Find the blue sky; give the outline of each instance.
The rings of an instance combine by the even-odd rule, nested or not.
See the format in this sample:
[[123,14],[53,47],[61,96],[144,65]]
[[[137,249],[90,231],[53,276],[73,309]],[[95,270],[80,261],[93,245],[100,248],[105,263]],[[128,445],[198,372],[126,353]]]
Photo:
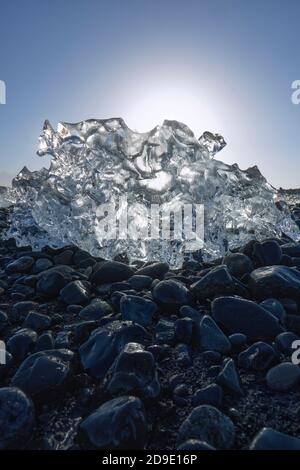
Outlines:
[[106,0],[0,0],[0,79],[7,83],[7,104],[0,106],[0,184],[5,183],[25,165],[34,170],[49,162],[36,156],[37,140],[46,117],[55,125],[60,121],[74,122],[89,118],[123,117],[130,127],[139,131],[147,131],[165,118],[178,120],[188,124],[198,137],[205,130],[222,133],[228,144],[219,156],[227,163],[238,163],[242,169],[256,164],[273,185],[287,187],[300,187],[300,107],[291,103],[291,83],[300,77],[299,32],[300,2],[296,0]]

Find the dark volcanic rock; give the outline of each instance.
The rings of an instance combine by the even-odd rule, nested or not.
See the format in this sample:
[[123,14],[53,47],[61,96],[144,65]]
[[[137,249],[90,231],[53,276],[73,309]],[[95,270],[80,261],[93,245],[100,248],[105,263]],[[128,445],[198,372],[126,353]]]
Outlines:
[[142,297],[130,295],[124,295],[120,301],[120,310],[122,314],[122,319],[132,321],[146,327],[151,325],[154,313],[157,311],[157,305],[153,302]]
[[184,285],[179,282],[172,280],[166,280],[158,282],[153,290],[153,296],[156,301],[162,306],[168,308],[178,308],[185,304],[189,303],[189,294],[188,290]]
[[300,337],[294,333],[292,332],[284,332],[280,334],[275,338],[275,343],[279,351],[285,354],[291,355],[294,349],[292,346],[294,341],[300,341]]
[[213,406],[207,405],[201,405],[193,410],[189,416],[185,420],[180,427],[178,438],[178,445],[191,439],[196,439],[205,442],[218,449],[228,449],[232,447],[235,437],[235,428],[231,420],[225,415]]
[[281,246],[282,252],[282,253],[291,257],[300,257],[300,243],[287,243]]
[[212,314],[214,319],[218,323],[230,333],[242,333],[246,335],[248,339],[252,340],[257,339],[273,338],[283,331],[283,329],[273,315],[262,307],[251,301],[235,297],[219,297],[212,302]]
[[71,276],[64,272],[58,267],[55,267],[43,272],[42,272],[37,283],[36,287],[38,292],[46,296],[52,297],[58,295],[61,290],[67,283],[71,281]]
[[226,265],[231,275],[232,275],[236,277],[240,277],[244,275],[245,274],[250,273],[253,269],[253,265],[251,260],[249,257],[242,253],[229,253],[224,257],[223,262],[223,264]]
[[6,266],[6,270],[9,274],[20,273],[28,273],[31,269],[34,263],[34,259],[30,256],[23,256],[14,261],[10,263]]
[[207,273],[203,278],[191,285],[190,289],[192,294],[195,298],[199,300],[203,300],[213,298],[218,295],[233,294],[235,293],[235,284],[228,270],[227,266],[222,265],[216,267]]
[[8,317],[6,313],[0,310],[0,332],[1,332],[5,329],[8,324]]
[[155,328],[155,336],[157,343],[162,344],[167,344],[171,345],[175,343],[175,324],[173,321],[163,318],[161,319],[160,319]]
[[143,267],[137,270],[135,274],[138,275],[142,275],[151,277],[153,279],[162,279],[169,269],[169,265],[166,263],[160,262],[156,262]]
[[256,269],[250,274],[249,281],[249,287],[254,297],[258,300],[263,300],[272,297],[279,298],[291,298],[296,300],[300,300],[300,272],[295,268],[283,266],[272,266],[270,267],[264,267]]
[[79,350],[82,364],[85,370],[86,370],[93,376],[99,379],[103,378],[112,364],[116,357],[121,351],[127,343],[136,342],[144,344],[149,339],[149,335],[143,327],[128,321],[114,321],[102,327],[98,328],[92,332],[88,340],[81,345]]
[[62,390],[65,386],[71,371],[71,362],[74,357],[74,353],[71,351],[62,349],[60,350],[52,350],[40,352],[31,355],[21,364],[11,381],[11,385],[19,388],[33,398],[50,400],[52,394],[54,395]]
[[110,314],[112,313],[112,309],[110,305],[106,302],[98,298],[94,298],[87,306],[80,310],[79,317],[83,320],[99,320],[105,316]]
[[280,264],[282,253],[281,247],[276,241],[272,240],[265,240],[267,241],[259,242],[255,243],[253,249],[252,256],[256,266],[270,266]]
[[206,315],[202,319],[200,324],[199,341],[199,345],[202,349],[207,350],[211,350],[219,352],[223,354],[227,353],[231,348],[231,344],[230,342],[211,317]]
[[146,443],[147,427],[147,423],[143,404],[139,398],[128,396],[124,396],[108,401],[101,406],[81,422],[80,429],[85,439],[91,448],[104,449],[143,449]]
[[192,339],[194,327],[195,325],[194,321],[191,318],[187,317],[183,317],[185,318],[180,318],[176,321],[174,326],[175,330],[175,333],[176,341],[187,344],[190,344]]
[[296,385],[300,383],[300,366],[287,362],[276,365],[271,369],[270,369],[266,377],[267,384],[270,389],[281,392],[293,389]]
[[213,450],[217,450],[215,448],[206,443],[206,442],[195,439],[190,439],[179,446],[178,445],[177,450],[183,451],[181,450],[196,451],[209,450],[209,451]]
[[35,343],[37,339],[37,333],[29,328],[23,328],[18,330],[14,335],[10,337],[7,343],[7,348],[13,356],[15,361],[22,361],[27,355],[29,353],[33,351]]
[[270,298],[265,300],[260,304],[263,308],[267,310],[278,319],[281,324],[284,324],[286,317],[286,313],[284,308],[281,302],[276,299],[272,298]]
[[131,287],[137,291],[140,291],[144,289],[150,288],[151,284],[153,279],[149,276],[143,275],[135,275],[128,279],[128,281]]
[[127,265],[123,263],[116,261],[104,261],[106,262],[101,262],[95,265],[93,272],[90,278],[91,282],[98,285],[106,283],[118,282],[121,281],[126,280],[134,274],[133,269]]
[[250,369],[258,371],[265,371],[267,370],[278,361],[278,356],[272,346],[266,343],[262,342],[257,342],[249,347],[248,349],[240,353],[238,357],[238,364],[240,368],[246,369]]
[[24,322],[24,327],[30,328],[36,331],[40,331],[49,327],[51,323],[51,319],[49,316],[36,312],[29,312]]
[[12,315],[15,320],[24,320],[26,316],[29,312],[33,310],[34,312],[39,306],[39,304],[35,302],[29,301],[21,301],[23,302],[18,302],[13,305],[12,310]]
[[250,446],[250,450],[284,450],[288,451],[295,450],[300,450],[300,439],[294,437],[284,433],[282,433],[271,428],[265,427],[255,436]]
[[233,359],[230,359],[225,362],[225,364],[223,368],[218,375],[216,380],[218,384],[225,388],[225,390],[237,395],[243,395],[243,391],[241,385],[240,378],[235,366]]
[[158,379],[153,355],[149,352],[144,350],[143,346],[137,343],[128,343],[120,353],[108,372],[106,378],[106,387],[108,392],[113,395],[127,394],[136,395],[146,398],[156,398],[160,392],[160,385]]
[[211,384],[203,388],[196,390],[192,398],[192,405],[197,406],[205,404],[207,405],[211,405],[217,408],[221,408],[223,401],[223,390],[219,385],[215,384]]
[[32,434],[35,423],[35,410],[32,402],[20,389],[13,387],[0,388],[0,449],[23,448],[29,438]]
[[79,305],[84,305],[88,302],[89,298],[89,292],[87,287],[82,281],[76,280],[66,285],[60,292],[60,296],[64,302],[68,305],[74,304]]

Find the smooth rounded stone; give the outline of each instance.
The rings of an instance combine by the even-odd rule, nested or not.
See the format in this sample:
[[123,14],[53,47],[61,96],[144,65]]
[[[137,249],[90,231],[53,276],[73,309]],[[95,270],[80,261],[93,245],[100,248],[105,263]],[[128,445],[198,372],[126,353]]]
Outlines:
[[64,389],[71,374],[71,363],[74,358],[74,352],[64,349],[58,350],[49,350],[34,353],[26,359],[22,363],[11,380],[11,385],[19,388],[31,397],[38,400],[48,400]]
[[267,299],[260,303],[260,304],[263,308],[267,310],[278,319],[281,324],[284,324],[286,317],[286,313],[284,308],[281,302],[278,300],[274,298],[269,298],[271,299]]
[[240,378],[233,359],[228,359],[225,363],[224,367],[222,369],[219,373],[216,379],[217,384],[221,386],[227,391],[239,396],[241,396],[244,394],[242,389],[241,384]]
[[281,298],[280,301],[286,313],[291,314],[297,314],[299,309],[298,307],[298,303],[296,300],[288,298]]
[[294,388],[300,381],[300,369],[298,365],[293,364],[289,362],[285,362],[277,365],[268,371],[266,378],[266,381],[269,388],[275,391],[282,392],[290,390]]
[[99,320],[105,316],[106,316],[112,313],[112,309],[110,305],[105,301],[102,300],[98,298],[95,298],[85,307],[80,311],[79,316],[82,320]]
[[281,245],[282,253],[291,257],[300,257],[300,243],[286,243],[286,244]]
[[22,328],[10,337],[7,342],[7,348],[9,352],[13,355],[15,361],[22,361],[27,355],[33,351],[37,338],[37,333],[30,329],[26,328]]
[[29,256],[23,256],[10,263],[6,266],[6,272],[10,274],[19,273],[28,273],[31,269],[34,264],[35,261],[33,257]]
[[0,389],[0,449],[10,449],[23,448],[29,438],[32,434],[35,424],[35,410],[32,402],[20,389],[13,387],[4,387]]
[[269,369],[279,360],[278,355],[272,346],[264,342],[257,342],[252,345],[247,349],[239,354],[238,359],[238,366],[244,369],[249,369],[259,371],[265,371]]
[[29,312],[25,319],[24,323],[24,327],[29,328],[36,331],[40,331],[49,327],[51,323],[51,318],[48,316],[41,313],[35,312]]
[[179,282],[172,280],[163,280],[156,285],[153,290],[153,298],[162,306],[168,308],[174,308],[176,309],[185,304],[189,303],[189,294],[188,290],[184,285]]
[[224,414],[215,407],[208,405],[203,405],[196,407],[184,421],[179,429],[177,446],[191,439],[195,439],[206,442],[208,444],[218,449],[228,449],[232,447],[235,437],[235,427],[231,420]]
[[55,350],[56,349],[69,349],[71,348],[72,338],[72,332],[67,330],[65,331],[59,331],[56,336],[54,343]]
[[171,348],[169,345],[163,344],[157,345],[159,344],[154,344],[147,347],[147,350],[152,353],[155,359],[155,360],[159,361],[164,359],[170,356],[171,354],[172,349]]
[[111,283],[126,280],[134,274],[133,269],[129,266],[123,263],[116,261],[106,261],[98,263],[94,266],[93,272],[90,278],[91,282],[98,285],[106,283]]
[[174,355],[176,359],[177,364],[181,367],[190,367],[192,364],[191,352],[189,347],[185,344],[181,343],[174,348]]
[[215,448],[205,442],[195,439],[190,439],[185,442],[177,447],[177,450],[182,451],[182,450],[195,451],[209,450],[209,451],[213,450],[217,450]]
[[150,264],[143,267],[137,270],[135,274],[138,275],[148,276],[152,278],[153,279],[162,279],[169,270],[169,266],[167,263],[161,262],[157,262]]
[[296,268],[283,266],[269,266],[255,269],[250,275],[248,284],[251,292],[255,299],[262,300],[274,297],[279,299],[285,297],[297,300],[300,300],[300,273]]
[[36,343],[35,352],[37,352],[54,349],[54,340],[53,335],[51,331],[48,331],[39,336],[39,337]]
[[37,259],[33,267],[33,273],[36,274],[37,274],[46,270],[52,267],[53,266],[53,262],[47,258],[40,258],[38,259]]
[[24,320],[27,314],[31,311],[32,311],[36,310],[39,306],[39,304],[35,302],[31,301],[21,301],[23,302],[18,302],[13,305],[12,310],[12,315],[15,320]]
[[190,318],[196,323],[200,323],[200,322],[203,317],[203,313],[202,313],[191,307],[186,305],[180,307],[179,314],[182,317],[186,317]]
[[215,384],[211,384],[203,388],[196,390],[192,398],[192,406],[207,405],[211,405],[217,408],[221,408],[223,401],[223,390],[219,385]]
[[157,310],[157,305],[153,302],[142,297],[130,295],[124,295],[120,301],[120,311],[124,320],[129,320],[135,323],[137,323],[145,327],[151,326],[153,320],[153,316]]
[[215,351],[208,351],[210,350],[202,352],[201,357],[205,360],[212,364],[218,364],[221,362],[222,356],[219,352]]
[[275,339],[275,343],[277,347],[277,348],[281,353],[291,355],[293,351],[292,345],[294,341],[299,341],[300,337],[294,333],[289,331],[288,332],[284,332],[278,335]]
[[149,290],[152,283],[152,277],[145,275],[134,275],[128,279],[128,283],[132,286],[131,287],[137,291],[141,291],[141,290],[149,288]]
[[250,445],[249,449],[252,450],[286,450],[284,451],[300,450],[300,439],[278,431],[274,430],[275,429],[265,427],[259,431],[259,432],[254,438]]
[[86,418],[80,424],[80,430],[84,439],[91,448],[102,449],[144,449],[146,442],[148,427],[143,404],[139,398],[130,396],[123,396],[106,402]]
[[144,350],[143,346],[137,343],[128,343],[117,357],[108,372],[105,379],[106,389],[111,395],[123,395],[128,394],[141,396],[143,398],[156,398],[160,392],[160,385],[158,379],[154,358],[150,352]]
[[110,293],[111,294],[116,291],[122,292],[126,291],[131,290],[131,286],[127,281],[123,281],[121,282],[116,282],[111,284]]
[[236,277],[240,277],[244,275],[245,274],[250,273],[253,269],[253,265],[251,259],[246,255],[242,253],[228,253],[223,259],[223,264],[226,265],[231,275]]
[[220,329],[215,322],[210,316],[206,315],[202,318],[200,325],[199,345],[202,349],[207,350],[213,350],[224,354],[230,351],[231,347],[231,343],[225,335]]
[[166,344],[173,345],[175,342],[175,322],[164,318],[161,318],[158,322],[155,328],[155,340],[156,340],[158,344]]
[[174,396],[183,397],[188,397],[189,393],[189,389],[186,384],[179,384],[174,388],[173,393]]
[[192,294],[196,299],[201,300],[210,299],[216,296],[221,295],[227,295],[234,294],[236,289],[235,283],[230,274],[227,266],[222,265],[216,267],[212,269],[201,279],[190,286],[190,290]]
[[284,330],[283,329],[276,318],[269,312],[254,302],[240,298],[234,297],[219,297],[212,302],[211,309],[214,320],[224,328],[229,334],[238,333],[245,334],[249,340],[262,339],[268,338],[272,339]]
[[174,328],[176,341],[180,342],[181,343],[190,344],[192,339],[194,327],[195,324],[193,320],[188,317],[184,317],[186,318],[180,318],[177,320],[175,322]]
[[101,379],[105,376],[115,359],[127,343],[136,342],[143,344],[150,340],[150,336],[145,329],[141,326],[128,321],[113,321],[93,331],[87,341],[86,341],[80,346],[79,350],[81,361],[83,368],[96,378]]
[[87,287],[81,280],[77,280],[69,283],[60,291],[60,296],[64,302],[68,305],[73,304],[84,305],[88,302],[89,298],[89,292]]
[[12,300],[16,299],[16,301],[20,300],[24,300],[35,294],[35,290],[32,288],[23,284],[19,283],[15,283],[12,288],[8,290],[8,294],[9,293]]
[[258,266],[269,266],[276,265],[280,264],[282,252],[280,245],[274,240],[265,240],[267,241],[259,242],[255,243],[253,248],[252,257],[257,267]]
[[73,261],[73,250],[65,250],[53,257],[53,260],[56,265],[71,265]]
[[245,346],[247,342],[247,336],[241,333],[237,333],[230,335],[228,338],[233,348],[241,348]]
[[79,248],[80,249],[77,249],[73,255],[73,263],[78,266],[79,266],[81,262],[85,260],[90,258],[91,257],[90,253],[86,251]]
[[0,332],[1,332],[5,329],[8,324],[8,317],[6,313],[4,311],[0,310]]
[[65,275],[56,268],[52,268],[43,272],[42,272],[36,286],[38,292],[50,297],[57,296],[63,287],[68,283],[70,279],[66,278]]

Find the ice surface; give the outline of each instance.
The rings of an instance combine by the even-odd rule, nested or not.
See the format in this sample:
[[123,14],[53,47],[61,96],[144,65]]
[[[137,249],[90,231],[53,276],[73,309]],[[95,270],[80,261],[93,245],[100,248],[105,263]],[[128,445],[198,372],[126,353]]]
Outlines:
[[[157,204],[162,212],[161,225],[170,220],[170,214],[183,204],[193,204],[191,219],[195,225],[195,205],[204,204],[204,246],[202,251],[206,259],[224,254],[228,248],[239,246],[254,238],[260,239],[280,235],[282,231],[293,238],[299,237],[299,230],[291,218],[287,206],[280,211],[275,204],[277,192],[265,179],[256,166],[243,172],[236,164],[231,166],[214,159],[214,155],[226,145],[222,136],[205,132],[198,140],[187,126],[176,121],[166,121],[147,133],[138,133],[129,129],[121,118],[102,120],[89,120],[74,124],[60,123],[56,132],[47,120],[40,138],[38,156],[50,154],[52,158],[50,168],[31,172],[25,167],[13,181],[16,204],[11,217],[11,227],[8,236],[13,235],[19,244],[30,244],[36,248],[49,244],[53,246],[74,243],[94,255],[109,258],[125,252],[130,260],[165,260],[175,267],[179,267],[190,249],[185,236],[174,235],[175,240],[154,239],[149,236],[149,213],[145,213],[145,207],[150,208],[150,204]],[[105,215],[99,209],[102,204],[115,204],[119,219],[128,211],[128,238],[122,237],[120,225],[117,239],[104,239],[101,229]],[[141,238],[131,236],[138,228]],[[128,206],[123,202],[126,195]],[[175,227],[171,217],[171,228]]]

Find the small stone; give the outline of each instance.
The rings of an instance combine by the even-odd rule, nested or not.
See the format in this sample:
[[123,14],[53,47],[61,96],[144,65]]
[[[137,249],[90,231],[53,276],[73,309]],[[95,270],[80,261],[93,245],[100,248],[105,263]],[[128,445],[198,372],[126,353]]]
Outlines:
[[276,365],[268,371],[266,378],[267,384],[269,388],[275,391],[282,392],[290,390],[294,388],[300,381],[300,370],[299,366],[288,362],[287,362]]
[[139,398],[128,396],[123,396],[106,402],[81,422],[80,429],[84,438],[92,448],[101,449],[144,449],[148,428],[143,404]]
[[125,264],[117,261],[106,261],[98,263],[94,266],[93,272],[90,279],[93,283],[98,285],[106,283],[111,283],[126,280],[134,274],[132,268]]
[[144,350],[143,346],[137,343],[128,343],[120,353],[106,375],[106,388],[109,393],[113,395],[124,395],[129,394],[136,395],[146,398],[156,398],[160,392],[160,385],[158,380],[157,373],[153,356],[150,352]]
[[223,390],[219,385],[215,384],[211,384],[203,388],[196,390],[192,398],[192,406],[207,405],[211,405],[217,408],[221,408],[223,401]]
[[152,277],[144,275],[134,275],[128,279],[128,281],[132,288],[133,289],[137,291],[140,291],[144,289],[150,288],[152,281]]
[[262,342],[257,342],[252,345],[247,349],[239,354],[238,359],[238,366],[244,369],[249,369],[259,371],[266,371],[275,364],[278,360],[278,356],[275,351],[273,347],[266,343]]
[[204,360],[207,361],[212,364],[218,364],[221,362],[222,356],[219,352],[215,351],[213,351],[207,350],[209,351],[204,351],[201,355]]
[[282,253],[281,247],[276,241],[272,240],[268,240],[261,242],[255,242],[253,249],[252,256],[256,266],[269,266],[276,265],[280,264]]
[[219,352],[223,354],[227,353],[231,348],[231,343],[225,335],[210,316],[207,315],[202,318],[200,325],[200,331],[199,346],[206,350],[213,350]]
[[6,266],[6,269],[7,273],[11,274],[18,273],[28,273],[31,269],[34,263],[34,259],[30,256],[23,256],[10,263]]
[[112,309],[110,305],[106,302],[98,298],[96,298],[92,300],[90,304],[89,304],[80,311],[79,316],[82,320],[99,320],[105,316],[106,316],[112,313]]
[[52,268],[52,269],[42,272],[36,286],[38,292],[47,296],[52,297],[57,296],[61,290],[67,283],[69,280],[65,277],[63,273],[56,268]]
[[267,299],[260,303],[260,304],[264,309],[268,310],[271,314],[275,316],[281,324],[284,324],[286,317],[286,313],[281,302],[276,299],[272,298],[268,299]]
[[185,367],[187,368],[191,366],[192,362],[191,353],[189,348],[186,344],[180,343],[175,347],[174,352],[177,364],[181,367]]
[[157,305],[153,302],[142,297],[130,295],[124,295],[120,301],[120,309],[122,316],[123,320],[130,320],[143,326],[146,327],[150,326],[152,323],[154,314],[157,310]]
[[230,335],[229,338],[228,338],[231,343],[232,346],[236,348],[241,348],[245,346],[247,342],[247,336],[241,333],[237,333]]
[[287,297],[296,300],[300,300],[300,272],[295,268],[283,266],[270,266],[256,269],[250,274],[249,281],[249,287],[255,299],[262,300],[274,297],[279,299]]
[[27,314],[31,311],[32,311],[36,310],[39,306],[36,302],[28,301],[21,301],[23,302],[18,302],[12,306],[12,315],[15,320],[24,320]]
[[175,336],[177,341],[182,343],[189,344],[191,343],[194,327],[195,324],[193,320],[187,317],[183,318],[181,318],[175,321],[175,326],[174,324],[175,332]]
[[62,299],[65,303],[69,305],[72,304],[76,304],[83,305],[87,303],[89,299],[89,294],[88,290],[86,286],[82,281],[76,280],[77,281],[73,281],[68,284],[60,291],[60,295]]
[[24,322],[24,327],[30,328],[36,331],[40,331],[49,327],[51,323],[51,319],[49,316],[36,312],[29,312]]
[[33,269],[33,273],[36,274],[37,274],[46,270],[52,267],[53,265],[52,261],[47,258],[39,258],[35,263]]
[[292,332],[284,332],[280,334],[275,338],[275,343],[279,351],[283,353],[284,354],[291,355],[293,351],[292,345],[294,341],[299,341],[300,337],[294,333]]
[[15,361],[22,361],[29,353],[33,351],[37,338],[37,333],[30,329],[26,328],[22,328],[10,337],[7,343],[7,348],[9,352],[13,355]]
[[175,323],[172,321],[163,318],[161,319],[160,319],[155,328],[155,338],[158,344],[167,344],[171,345],[175,343]]
[[225,415],[213,406],[207,405],[202,405],[195,408],[191,413],[184,421],[180,427],[179,432],[178,440],[177,444],[179,445],[191,439],[195,439],[206,442],[208,444],[218,449],[228,449],[232,447],[235,437],[235,428],[231,420]]
[[226,265],[231,275],[236,277],[240,277],[244,275],[245,274],[250,273],[253,269],[253,265],[251,259],[246,255],[242,253],[229,253],[224,257],[223,262],[223,264]]
[[68,350],[62,349],[60,350],[53,350],[37,352],[25,359],[14,375],[11,380],[11,385],[19,388],[31,397],[32,397],[38,400],[47,400],[47,403],[52,396],[54,396],[65,387],[71,373],[71,362],[74,357],[74,353]]
[[249,450],[270,450],[272,451],[277,450],[281,450],[290,451],[295,450],[300,451],[300,439],[278,431],[274,430],[275,429],[265,427],[256,435],[250,445]]
[[3,311],[0,310],[0,332],[1,332],[5,329],[8,324],[8,318],[7,314]]
[[154,299],[162,306],[168,308],[174,308],[176,309],[185,304],[189,303],[189,294],[188,290],[184,285],[177,281],[169,280],[165,280],[160,282],[153,288],[153,295]]
[[218,375],[216,380],[218,384],[225,388],[226,390],[240,396],[244,395],[241,386],[240,378],[236,369],[233,359],[228,359],[230,360],[226,361],[224,367]]
[[43,351],[48,350],[54,349],[54,341],[53,336],[51,331],[49,331],[44,333],[38,338],[38,339],[36,343],[35,352]]
[[13,387],[4,387],[0,389],[0,449],[23,448],[27,440],[31,437],[35,424],[35,410],[32,402],[20,389]]
[[137,270],[135,274],[138,275],[148,276],[152,278],[153,279],[162,279],[164,276],[169,270],[169,265],[166,263],[160,262],[156,262],[143,267]]
[[235,284],[228,270],[227,266],[221,265],[223,266],[218,266],[212,269],[202,278],[198,281],[191,285],[190,290],[192,294],[196,299],[201,300],[210,299],[220,295],[229,295],[235,293]]

